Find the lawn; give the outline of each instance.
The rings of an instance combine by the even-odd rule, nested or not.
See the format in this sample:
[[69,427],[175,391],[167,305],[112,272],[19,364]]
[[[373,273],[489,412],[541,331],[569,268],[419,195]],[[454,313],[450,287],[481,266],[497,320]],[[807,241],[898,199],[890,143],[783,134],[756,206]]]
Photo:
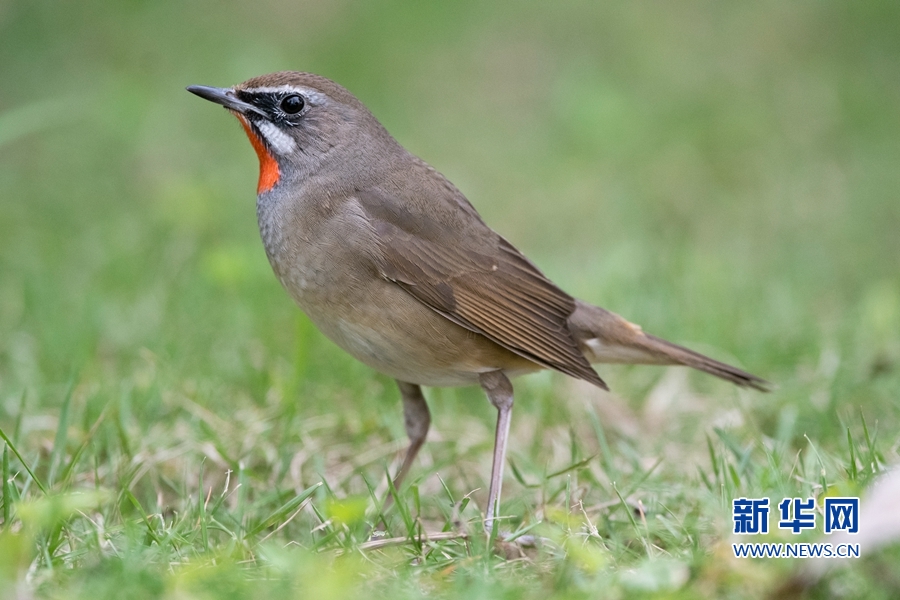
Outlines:
[[[560,2],[286,2],[38,2],[0,7],[0,452],[0,598],[631,598],[763,598],[774,594],[808,559],[736,559],[732,542],[822,542],[822,527],[796,535],[775,526],[781,498],[860,496],[900,458],[900,6],[895,2]],[[492,225],[569,293],[621,314],[646,330],[746,368],[776,385],[764,395],[677,368],[599,366],[610,394],[550,372],[518,378],[501,514],[516,542],[489,542],[479,530],[487,493],[495,412],[478,389],[427,389],[434,427],[394,507],[381,510],[406,441],[398,392],[391,380],[354,361],[319,333],[279,287],[262,250],[255,219],[256,158],[233,117],[184,91],[189,84],[225,86],[281,68],[314,71],[339,81],[362,99],[400,142],[450,177]],[[897,598],[899,543],[838,562],[806,591],[811,598]],[[771,533],[753,539],[733,535],[732,499],[771,497]]]

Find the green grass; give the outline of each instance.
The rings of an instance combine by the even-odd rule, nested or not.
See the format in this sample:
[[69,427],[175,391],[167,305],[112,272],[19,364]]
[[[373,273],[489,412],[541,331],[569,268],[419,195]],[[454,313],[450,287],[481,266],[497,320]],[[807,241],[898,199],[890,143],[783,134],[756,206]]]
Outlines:
[[[609,3],[331,3],[19,2],[0,9],[0,447],[0,596],[51,598],[463,597],[482,598],[766,597],[804,562],[732,558],[731,498],[863,494],[879,472],[898,463],[900,408],[900,83],[900,13],[895,2]],[[477,389],[427,390],[434,429],[394,508],[380,511],[406,438],[394,383],[352,360],[320,335],[278,287],[259,244],[253,205],[256,159],[232,118],[183,91],[186,84],[227,85],[283,67],[321,72],[353,90],[406,146],[449,175],[490,222],[572,294],[620,313],[649,331],[741,365],[779,386],[769,395],[747,392],[698,374],[647,367],[600,367],[614,394],[604,394],[548,372],[519,379],[503,500],[504,530],[540,538],[538,547],[488,544],[478,528],[489,474],[494,412]],[[812,597],[895,598],[900,548],[896,543],[829,573],[809,591]],[[389,543],[369,541],[372,525],[382,524]],[[814,540],[773,531],[764,541]]]

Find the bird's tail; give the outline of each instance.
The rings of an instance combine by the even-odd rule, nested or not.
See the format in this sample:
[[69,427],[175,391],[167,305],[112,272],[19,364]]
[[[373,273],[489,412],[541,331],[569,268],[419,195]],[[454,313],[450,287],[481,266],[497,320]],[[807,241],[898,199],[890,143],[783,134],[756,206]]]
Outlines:
[[570,318],[570,327],[578,339],[586,358],[592,363],[618,363],[637,364],[682,365],[694,368],[744,387],[750,387],[767,392],[771,386],[766,380],[734,367],[684,347],[645,333],[636,325],[609,311],[579,301],[576,310]]

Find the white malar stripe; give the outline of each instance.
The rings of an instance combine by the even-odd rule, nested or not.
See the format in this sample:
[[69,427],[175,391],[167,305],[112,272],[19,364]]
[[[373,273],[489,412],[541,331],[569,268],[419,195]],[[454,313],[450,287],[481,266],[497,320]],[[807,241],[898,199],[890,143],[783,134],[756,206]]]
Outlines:
[[271,122],[261,120],[255,122],[255,124],[264,137],[271,148],[280,155],[288,155],[296,150],[296,142],[288,135]]

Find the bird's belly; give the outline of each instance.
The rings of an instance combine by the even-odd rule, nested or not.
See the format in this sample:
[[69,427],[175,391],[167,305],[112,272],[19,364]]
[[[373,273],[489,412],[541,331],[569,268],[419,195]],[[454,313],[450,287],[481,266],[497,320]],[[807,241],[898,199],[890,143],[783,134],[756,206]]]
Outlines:
[[444,387],[477,384],[479,374],[500,369],[512,376],[540,369],[538,365],[505,349],[481,335],[457,325],[424,305],[397,286],[382,279],[374,279],[362,290],[352,286],[343,288],[344,293],[325,298],[307,285],[306,289],[288,288],[298,304],[322,332],[340,347],[365,364],[393,378],[420,385]]

